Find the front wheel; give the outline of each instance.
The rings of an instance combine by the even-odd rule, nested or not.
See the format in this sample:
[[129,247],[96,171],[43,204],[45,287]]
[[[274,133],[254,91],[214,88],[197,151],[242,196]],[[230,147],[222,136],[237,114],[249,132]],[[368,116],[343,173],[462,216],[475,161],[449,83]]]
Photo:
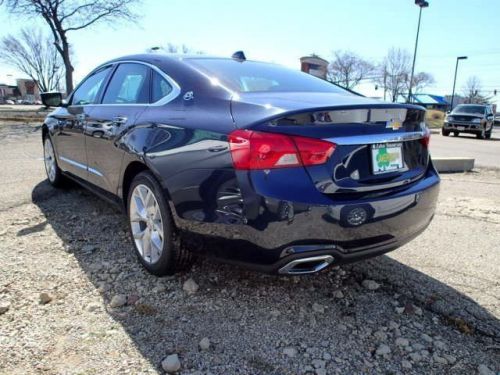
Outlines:
[[442,130],[441,132],[443,136],[449,136],[450,132],[449,130],[442,129]]
[[64,175],[63,177],[62,172],[58,166],[53,145],[49,135],[46,135],[43,140],[44,150],[44,163],[47,177],[51,185],[55,187],[62,187],[65,182]]
[[151,273],[158,276],[170,275],[190,264],[192,258],[190,253],[175,240],[175,229],[170,211],[160,185],[152,174],[146,171],[138,174],[133,180],[130,188],[127,202],[130,232],[137,255],[143,266]]

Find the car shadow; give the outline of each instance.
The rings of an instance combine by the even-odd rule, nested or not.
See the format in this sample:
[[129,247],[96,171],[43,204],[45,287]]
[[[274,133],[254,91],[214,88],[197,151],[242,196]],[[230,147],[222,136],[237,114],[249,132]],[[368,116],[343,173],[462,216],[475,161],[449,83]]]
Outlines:
[[[101,295],[108,314],[122,326],[144,358],[159,370],[161,361],[167,352],[178,352],[185,363],[206,363],[215,367],[222,356],[234,347],[241,347],[240,336],[244,337],[248,367],[256,373],[288,373],[267,358],[265,352],[275,350],[274,341],[265,340],[269,332],[278,332],[280,342],[319,342],[347,334],[339,331],[340,322],[347,324],[385,325],[390,317],[383,313],[394,300],[406,309],[404,314],[415,314],[412,304],[438,314],[442,321],[464,335],[487,336],[489,340],[498,341],[500,337],[499,320],[469,297],[427,275],[385,256],[305,277],[279,277],[260,274],[206,260],[197,262],[190,271],[163,278],[157,278],[146,273],[137,260],[128,236],[126,219],[120,210],[78,187],[58,191],[56,195],[46,180],[33,188],[32,200],[45,216],[46,222],[22,229],[18,233],[18,237],[39,231],[49,224],[78,262],[80,267]],[[196,294],[188,297],[182,289],[183,282],[191,276],[201,287]],[[380,281],[383,287],[374,293],[359,286],[365,276]],[[204,336],[211,338],[214,352],[209,356],[198,351],[197,343]],[[317,303],[325,307],[328,317],[319,324],[311,313],[311,306]],[[127,295],[128,305],[122,308],[110,308],[109,303],[115,294]],[[342,300],[333,297],[339,283],[344,294]],[[342,348],[343,342],[335,343]]]

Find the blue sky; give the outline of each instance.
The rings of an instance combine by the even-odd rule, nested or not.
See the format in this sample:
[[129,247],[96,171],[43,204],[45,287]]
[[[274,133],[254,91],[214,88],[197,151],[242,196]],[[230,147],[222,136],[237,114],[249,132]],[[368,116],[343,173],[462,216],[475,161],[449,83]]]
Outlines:
[[[327,59],[331,59],[333,49],[351,50],[374,62],[380,61],[391,46],[404,48],[413,53],[418,15],[418,9],[413,0],[321,0],[309,1],[275,0],[230,1],[216,0],[205,1],[197,0],[144,0],[138,11],[144,16],[135,24],[102,25],[68,35],[75,51],[75,82],[80,79],[98,64],[116,56],[145,51],[149,47],[170,43],[181,44],[212,54],[228,56],[236,50],[244,50],[248,58],[275,62],[299,69],[299,57],[314,52]],[[499,90],[497,97],[500,105],[500,42],[499,37],[500,0],[429,0],[431,6],[423,11],[416,70],[432,73],[437,83],[425,90],[431,93],[446,94],[451,92],[456,55],[466,55],[470,58],[460,64],[457,86],[459,92],[470,75],[477,75],[481,81],[485,94],[492,94],[494,89]],[[34,27],[36,23],[26,17],[13,18],[0,8],[0,37],[15,32],[21,27]],[[7,74],[20,75],[11,68],[0,65],[0,82],[8,81]],[[359,89],[366,94],[375,95],[374,84],[368,83]]]

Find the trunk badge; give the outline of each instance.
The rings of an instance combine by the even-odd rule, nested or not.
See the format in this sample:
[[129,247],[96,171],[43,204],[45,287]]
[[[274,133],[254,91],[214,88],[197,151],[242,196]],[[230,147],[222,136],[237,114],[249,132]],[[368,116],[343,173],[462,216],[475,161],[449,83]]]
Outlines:
[[402,123],[399,121],[392,119],[386,122],[386,128],[391,128],[393,130],[397,130],[401,128],[402,127]]

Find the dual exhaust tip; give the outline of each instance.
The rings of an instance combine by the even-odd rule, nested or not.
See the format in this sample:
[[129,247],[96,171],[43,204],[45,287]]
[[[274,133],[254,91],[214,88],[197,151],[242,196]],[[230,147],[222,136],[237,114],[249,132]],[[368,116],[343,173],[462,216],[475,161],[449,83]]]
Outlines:
[[320,256],[308,257],[294,260],[286,264],[286,265],[279,269],[278,274],[294,275],[298,275],[315,273],[320,271],[332,264],[334,260],[334,257],[330,255],[322,255]]

